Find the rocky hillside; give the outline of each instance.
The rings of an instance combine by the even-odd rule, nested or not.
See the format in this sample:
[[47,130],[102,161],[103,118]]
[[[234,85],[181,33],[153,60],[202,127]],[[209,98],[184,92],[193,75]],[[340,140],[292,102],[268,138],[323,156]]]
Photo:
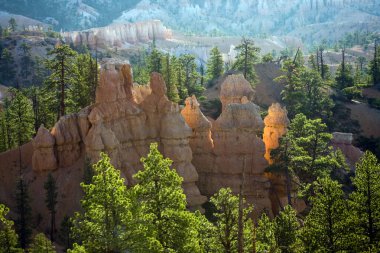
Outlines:
[[[380,18],[380,2],[375,0],[359,0],[355,1],[335,0],[279,0],[275,1],[267,0],[253,0],[249,1],[237,0],[207,0],[203,1],[195,0],[142,0],[133,9],[125,11],[115,22],[136,21],[150,19],[159,19],[173,29],[191,33],[207,33],[211,35],[263,35],[267,34],[284,35],[290,33],[301,37],[306,41],[310,42],[315,39],[328,38],[335,41],[335,36],[340,36],[347,32],[366,29],[370,31],[379,30]],[[318,30],[317,36],[311,35]]]

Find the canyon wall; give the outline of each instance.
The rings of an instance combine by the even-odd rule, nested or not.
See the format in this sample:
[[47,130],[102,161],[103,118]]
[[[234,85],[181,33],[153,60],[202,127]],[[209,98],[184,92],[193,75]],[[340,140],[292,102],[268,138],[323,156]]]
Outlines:
[[170,39],[172,35],[171,30],[167,28],[158,20],[152,20],[148,21],[145,21],[133,23],[116,23],[108,26],[81,31],[63,32],[62,36],[67,44],[71,43],[77,46],[82,44],[87,46],[93,50],[97,46],[102,48],[107,47],[122,47],[129,44],[146,43],[155,39],[162,40]]

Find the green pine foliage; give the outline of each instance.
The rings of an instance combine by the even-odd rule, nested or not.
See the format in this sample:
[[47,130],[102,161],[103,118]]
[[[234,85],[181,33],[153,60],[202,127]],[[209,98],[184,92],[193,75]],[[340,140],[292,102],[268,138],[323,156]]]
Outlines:
[[12,98],[8,109],[9,115],[9,121],[11,134],[10,135],[13,146],[20,146],[25,143],[29,141],[32,137],[34,133],[34,123],[32,106],[30,100],[19,90],[11,88],[10,91]]
[[25,181],[21,176],[17,182],[16,197],[16,209],[17,217],[15,225],[17,232],[19,236],[19,243],[21,248],[25,249],[29,242],[30,237],[32,232],[31,227],[32,209],[31,211],[30,201],[27,183]]
[[304,226],[301,231],[302,240],[304,249],[303,252],[344,252],[350,248],[349,243],[351,239],[349,235],[348,208],[347,202],[344,198],[344,193],[339,183],[327,177],[318,179],[313,186],[314,194],[310,199],[312,209],[306,218]]
[[298,235],[298,231],[300,227],[300,225],[296,216],[296,211],[288,204],[276,217],[274,220],[274,231],[275,239],[277,246],[281,251],[283,253],[289,253],[294,252],[295,246],[297,239]]
[[[333,106],[333,102],[327,93],[329,81],[324,81],[316,70],[310,69],[303,65],[303,57],[301,58],[296,58],[293,60],[288,60],[284,62],[282,69],[285,74],[275,79],[284,85],[284,89],[281,93],[281,97],[287,108],[289,117],[293,118],[296,114],[301,113],[305,114],[308,118],[321,118],[326,122],[330,121],[331,114],[331,110]],[[315,61],[311,58],[312,64]],[[301,56],[301,53],[296,54]]]
[[150,145],[150,151],[146,158],[141,159],[144,169],[138,172],[134,177],[138,182],[134,189],[139,204],[146,220],[146,224],[149,224],[149,230],[151,234],[148,239],[157,252],[200,252],[198,240],[197,220],[195,215],[186,210],[186,197],[181,186],[182,179],[174,169],[170,168],[172,164],[171,160],[167,158],[163,158],[162,154],[158,151],[158,146],[156,142]]
[[221,53],[218,48],[219,47],[213,47],[210,53],[210,56],[207,63],[206,73],[206,77],[210,87],[214,85],[216,80],[220,77],[222,76],[223,72],[224,64],[223,59]]
[[16,233],[13,228],[14,223],[13,222],[13,221],[7,219],[6,217],[9,212],[9,208],[2,204],[0,204],[0,253],[20,253],[24,251],[22,249],[18,247],[18,237]]
[[355,176],[352,179],[355,190],[350,196],[350,206],[351,218],[354,223],[353,227],[355,230],[355,235],[351,238],[356,240],[354,246],[357,251],[364,251],[379,247],[380,237],[380,165],[375,155],[368,151],[367,151],[356,166]]
[[74,85],[80,85],[77,83],[81,80],[77,79],[79,75],[77,66],[74,61],[77,53],[71,49],[68,45],[62,44],[64,45],[59,45],[49,52],[48,55],[52,57],[46,61],[46,68],[50,70],[51,72],[50,76],[46,79],[45,83],[46,87],[46,92],[51,92],[50,99],[50,109],[56,113],[57,119],[66,114],[67,108],[66,110],[67,105],[73,102],[68,95],[68,90]]
[[54,242],[56,230],[56,223],[55,225],[56,219],[56,207],[58,194],[57,189],[56,181],[53,177],[51,173],[49,173],[47,179],[44,184],[45,194],[45,202],[46,206],[49,211],[50,215],[50,240]]
[[253,87],[257,81],[257,77],[254,68],[255,63],[257,63],[259,59],[258,55],[260,51],[260,48],[256,47],[253,40],[245,38],[243,38],[240,45],[239,45],[234,49],[236,49],[238,53],[232,68],[235,70],[242,72],[246,80],[250,82]]
[[113,167],[110,162],[110,158],[105,154],[101,152],[101,158],[94,166],[95,173],[90,184],[81,183],[84,194],[81,204],[83,211],[82,213],[77,212],[74,217],[72,230],[74,237],[83,244],[75,248],[74,253],[84,249],[88,252],[122,252],[128,249],[137,249],[136,252],[143,252],[138,250],[144,245],[143,236],[146,230],[143,225],[140,226],[135,223],[139,220],[134,220],[132,214],[132,201],[127,191],[124,181],[120,176],[120,172]]
[[[218,242],[220,246],[224,249],[224,252],[237,252],[238,246],[238,231],[239,209],[239,197],[232,194],[231,188],[221,188],[215,195],[210,198],[210,202],[215,206],[216,212],[213,214],[216,220],[215,225],[217,233]],[[252,211],[253,207],[246,204],[244,199],[243,206],[247,206],[243,210],[243,238],[244,252],[252,252],[253,244],[251,238],[253,238],[253,226],[252,221],[249,217],[249,215]]]
[[276,242],[275,231],[275,227],[274,222],[272,222],[269,218],[266,213],[263,213],[258,221],[258,222],[256,230],[256,252],[266,252],[279,253],[280,251],[277,246]]
[[28,250],[29,253],[56,253],[55,247],[52,243],[43,233],[39,233],[34,237],[33,241],[30,246]]

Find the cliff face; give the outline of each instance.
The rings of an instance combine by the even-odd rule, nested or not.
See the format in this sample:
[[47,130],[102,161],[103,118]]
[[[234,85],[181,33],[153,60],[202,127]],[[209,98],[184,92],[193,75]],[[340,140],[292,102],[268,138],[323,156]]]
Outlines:
[[255,213],[258,214],[263,210],[267,210],[271,214],[275,203],[272,203],[271,196],[271,184],[264,172],[269,163],[264,159],[265,149],[265,145],[259,134],[263,129],[264,125],[259,112],[259,108],[247,99],[247,96],[253,96],[253,91],[248,83],[242,75],[231,75],[226,78],[221,87],[221,100],[223,104],[223,109],[222,113],[216,121],[210,123],[203,115],[199,108],[199,105],[195,97],[188,98],[186,102],[186,107],[182,110],[182,114],[186,122],[193,130],[193,134],[191,138],[190,143],[193,153],[193,163],[196,167],[199,174],[199,180],[198,185],[201,192],[206,196],[210,196],[217,192],[221,187],[230,187],[235,194],[239,193],[241,184],[243,194],[247,200],[255,205]]
[[89,30],[82,31],[64,32],[62,35],[66,43],[71,43],[76,46],[81,44],[86,45],[92,49],[96,47],[115,47],[113,46],[121,47],[128,44],[146,43],[155,39],[161,40],[170,39],[172,35],[171,30],[167,28],[158,20],[147,21],[134,23],[116,23],[105,27],[89,29]]

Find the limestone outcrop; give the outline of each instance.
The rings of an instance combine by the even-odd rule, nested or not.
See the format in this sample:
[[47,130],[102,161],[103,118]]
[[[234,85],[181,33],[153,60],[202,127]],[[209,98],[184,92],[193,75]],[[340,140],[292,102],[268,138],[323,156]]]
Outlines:
[[145,43],[154,40],[152,39],[163,40],[169,39],[173,36],[171,30],[167,28],[158,20],[152,20],[148,21],[131,23],[115,23],[108,26],[81,31],[63,32],[62,36],[67,44],[71,43],[76,46],[83,44],[92,49],[96,47],[120,47],[129,44]]
[[242,75],[230,75],[224,82],[221,87],[221,98],[223,105],[223,110],[221,115],[216,121],[211,123],[203,115],[199,108],[199,104],[194,97],[186,99],[186,106],[182,111],[182,115],[189,126],[192,128],[193,132],[190,143],[193,153],[193,163],[197,168],[199,175],[199,180],[198,185],[201,193],[207,196],[211,196],[223,187],[230,187],[234,193],[238,193],[242,184],[243,194],[247,200],[255,205],[256,214],[259,214],[262,210],[266,210],[271,213],[272,211],[272,203],[270,197],[270,181],[266,177],[264,171],[268,164],[264,157],[265,151],[265,146],[263,141],[258,135],[262,130],[264,125],[260,115],[259,108],[248,99],[253,97],[253,91],[249,84]]

